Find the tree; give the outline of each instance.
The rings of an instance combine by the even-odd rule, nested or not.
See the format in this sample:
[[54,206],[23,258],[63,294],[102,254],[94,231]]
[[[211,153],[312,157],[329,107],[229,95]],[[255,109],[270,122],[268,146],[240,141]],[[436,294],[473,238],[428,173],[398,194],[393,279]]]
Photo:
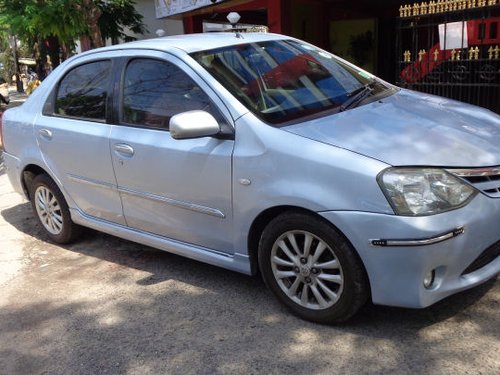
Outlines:
[[142,22],[143,16],[136,12],[134,5],[134,0],[110,0],[106,1],[100,0],[80,0],[80,4],[77,4],[77,9],[84,14],[86,24],[89,26],[89,35],[91,43],[91,47],[96,48],[102,46],[106,39],[111,39],[113,44],[117,44],[120,39],[127,41],[135,40],[136,38],[125,33],[125,27],[136,34],[142,34],[146,32],[146,28]]
[[144,34],[147,30],[142,21],[144,17],[136,12],[134,6],[135,2],[132,0],[112,0],[105,3],[101,2],[100,6],[102,13],[99,19],[99,26],[103,39],[111,39],[113,44],[117,44],[119,39],[121,39],[127,42],[130,41],[137,39],[136,38],[126,34],[124,27],[136,34]]
[[50,37],[54,37],[58,39],[60,44],[71,48],[75,38],[76,37],[87,32],[87,26],[81,13],[75,12],[75,3],[81,0],[0,0],[0,23],[9,27],[11,31],[24,41],[28,42],[37,39],[44,39]]
[[102,6],[103,1],[87,0],[82,0],[78,1],[74,1],[74,7],[82,17],[88,26],[88,31],[93,47],[96,48],[103,46],[104,44],[101,33],[98,23],[101,16],[102,12],[100,5]]
[[[108,37],[116,42],[119,38],[126,39],[134,39],[125,35],[124,28],[128,28],[136,33],[143,33],[145,28],[142,22],[142,16],[136,12],[133,0],[0,0],[0,25],[10,30],[26,43],[37,43],[41,47],[45,46],[50,50],[57,51],[54,56],[59,54],[58,50],[62,49],[63,57],[74,48],[75,41],[85,36],[90,37],[92,48],[101,47],[104,43],[103,39]],[[53,63],[57,64],[57,59]]]
[[35,57],[44,61],[37,61],[37,66],[44,66],[47,54],[50,56],[52,65],[56,67],[59,63],[61,50],[64,59],[73,48],[76,36],[87,32],[87,27],[81,14],[77,13],[74,8],[74,2],[80,0],[0,0],[0,24],[7,28],[25,44],[35,46]]

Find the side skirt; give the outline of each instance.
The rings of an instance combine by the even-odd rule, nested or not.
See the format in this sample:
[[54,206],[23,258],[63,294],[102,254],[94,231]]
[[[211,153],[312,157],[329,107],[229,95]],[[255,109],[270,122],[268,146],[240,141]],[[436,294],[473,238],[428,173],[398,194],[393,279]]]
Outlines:
[[179,241],[134,229],[86,215],[77,209],[70,209],[72,220],[77,224],[118,237],[165,251],[199,261],[231,270],[249,275],[252,274],[249,256],[236,253],[232,255],[195,245]]

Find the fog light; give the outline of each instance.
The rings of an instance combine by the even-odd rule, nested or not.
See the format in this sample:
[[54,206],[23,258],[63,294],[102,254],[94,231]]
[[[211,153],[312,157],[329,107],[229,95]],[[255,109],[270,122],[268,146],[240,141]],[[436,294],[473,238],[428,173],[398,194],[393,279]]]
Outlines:
[[428,273],[424,278],[423,283],[423,284],[426,289],[430,289],[432,286],[434,282],[435,276],[435,271],[433,270],[429,272]]

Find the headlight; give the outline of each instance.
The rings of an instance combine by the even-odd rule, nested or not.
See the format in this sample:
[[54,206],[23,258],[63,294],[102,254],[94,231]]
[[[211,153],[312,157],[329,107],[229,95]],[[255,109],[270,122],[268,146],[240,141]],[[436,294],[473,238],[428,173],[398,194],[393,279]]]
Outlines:
[[474,197],[477,191],[456,177],[441,169],[425,168],[389,168],[378,175],[378,182],[397,215],[412,216],[432,215],[461,207]]

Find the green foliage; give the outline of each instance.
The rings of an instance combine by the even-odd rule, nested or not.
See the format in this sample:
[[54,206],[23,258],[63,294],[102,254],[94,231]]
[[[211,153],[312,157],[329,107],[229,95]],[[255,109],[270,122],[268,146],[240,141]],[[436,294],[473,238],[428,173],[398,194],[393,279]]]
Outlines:
[[[41,40],[51,37],[56,37],[61,45],[72,46],[75,40],[84,35],[89,35],[89,26],[86,21],[86,15],[82,12],[76,11],[83,0],[0,0],[0,27],[18,36],[18,38],[26,42],[36,40]],[[143,33],[145,28],[142,22],[142,16],[136,12],[133,0],[110,0],[106,3],[102,0],[93,0],[95,5],[101,9],[102,13],[99,24],[103,38],[111,38],[115,41],[119,38],[128,39],[123,28],[128,28],[136,33]]]
[[80,35],[86,32],[86,26],[82,14],[75,11],[74,4],[76,0],[0,0],[0,24],[8,28],[22,40],[27,41],[39,38],[42,39],[52,36],[56,37],[63,43],[71,42]]
[[0,69],[0,77],[4,80],[10,84],[11,82],[11,78],[14,73],[14,64],[13,59],[10,58],[11,54],[10,48],[6,48],[8,49],[2,50],[5,52],[1,54],[0,59],[0,63],[2,67],[2,69]]
[[98,6],[102,9],[102,14],[99,20],[99,26],[103,38],[105,39],[110,38],[115,44],[119,38],[125,41],[130,41],[136,39],[125,33],[124,28],[127,28],[136,34],[142,34],[146,32],[146,28],[142,22],[143,17],[135,11],[134,4],[136,3],[132,0],[111,0],[106,3],[99,1]]
[[[13,52],[10,46],[9,39],[10,35],[7,29],[3,28],[0,28],[0,77],[6,81],[10,83],[12,75],[15,73],[14,65]],[[17,52],[19,57],[27,57],[32,56],[32,50],[29,44],[24,43],[18,44]]]

